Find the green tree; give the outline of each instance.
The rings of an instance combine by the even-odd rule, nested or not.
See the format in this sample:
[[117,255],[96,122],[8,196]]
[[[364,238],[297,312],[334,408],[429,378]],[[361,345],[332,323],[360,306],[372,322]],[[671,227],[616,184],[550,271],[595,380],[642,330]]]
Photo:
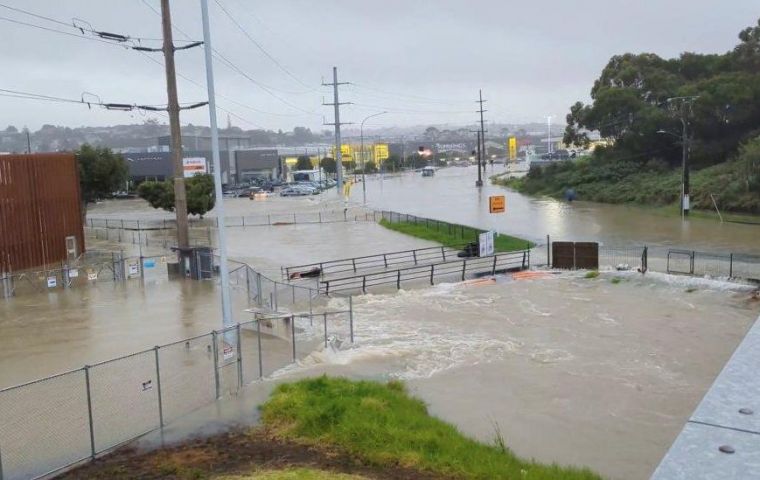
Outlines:
[[121,155],[113,153],[110,148],[102,147],[93,147],[88,144],[84,144],[75,152],[79,169],[80,183],[83,204],[81,213],[86,214],[86,205],[97,200],[111,196],[114,192],[124,189],[128,176],[128,167],[124,159]]
[[336,162],[334,158],[329,157],[325,157],[321,159],[320,164],[321,168],[327,173],[333,174],[336,173]]
[[383,167],[385,171],[390,171],[394,172],[402,169],[403,165],[399,156],[392,153],[383,163]]
[[297,157],[297,161],[295,167],[296,170],[311,170],[313,167],[311,161],[309,157],[305,155],[304,155]]
[[[197,215],[203,217],[208,211],[212,210],[215,204],[215,198],[213,176],[208,174],[199,174],[185,180],[185,185],[187,200],[188,213],[191,215]],[[167,180],[162,182],[144,182],[140,184],[137,191],[139,197],[144,199],[154,208],[159,208],[168,211],[174,211],[175,205],[174,187],[172,180]]]

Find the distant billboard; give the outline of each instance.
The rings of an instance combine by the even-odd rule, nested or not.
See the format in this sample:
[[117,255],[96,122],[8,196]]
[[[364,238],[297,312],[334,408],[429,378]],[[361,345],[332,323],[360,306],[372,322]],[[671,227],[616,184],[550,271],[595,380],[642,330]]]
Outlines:
[[516,161],[517,157],[517,139],[514,137],[510,137],[508,140],[508,150],[509,160],[512,161]]
[[185,178],[189,178],[194,176],[197,174],[208,174],[208,168],[206,159],[203,157],[189,157],[187,158],[183,158],[183,169]]
[[379,163],[389,158],[389,148],[388,144],[374,144],[374,158],[376,163]]

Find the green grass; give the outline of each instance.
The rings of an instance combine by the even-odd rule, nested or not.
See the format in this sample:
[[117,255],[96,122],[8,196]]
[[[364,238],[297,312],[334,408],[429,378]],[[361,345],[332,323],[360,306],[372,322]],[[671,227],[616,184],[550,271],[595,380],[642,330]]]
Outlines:
[[263,424],[277,437],[330,448],[337,447],[367,464],[379,467],[400,466],[433,472],[446,476],[469,479],[591,480],[602,478],[588,469],[548,465],[521,459],[495,441],[493,445],[482,444],[464,436],[454,427],[429,415],[423,402],[409,396],[400,381],[386,384],[364,381],[355,382],[339,378],[322,377],[278,386],[267,403],[261,407]]
[[[450,246],[476,241],[478,235],[484,231],[470,227],[431,220],[425,223],[403,222],[391,222],[383,218],[379,223],[385,228],[418,238]],[[534,244],[524,239],[502,234],[497,234],[493,245],[496,252],[505,252],[521,250],[532,248]]]
[[613,284],[617,284],[621,283],[622,279],[619,277],[615,277],[611,279],[611,283]]
[[259,471],[248,474],[213,477],[213,480],[314,480],[364,480],[367,478],[361,476],[330,472],[308,468],[296,468],[292,469]]
[[588,271],[584,276],[584,278],[589,279],[593,279],[599,277],[600,273],[597,271]]

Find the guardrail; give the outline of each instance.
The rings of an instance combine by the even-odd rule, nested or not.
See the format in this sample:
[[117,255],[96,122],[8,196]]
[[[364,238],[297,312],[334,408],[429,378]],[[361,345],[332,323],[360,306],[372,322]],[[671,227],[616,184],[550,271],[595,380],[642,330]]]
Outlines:
[[473,257],[421,266],[402,268],[390,271],[377,272],[319,281],[319,293],[326,295],[333,293],[351,291],[360,291],[366,293],[367,288],[386,285],[391,285],[398,289],[405,283],[424,280],[434,286],[436,278],[445,278],[464,281],[468,274],[473,276],[485,274],[492,275],[509,271],[517,271],[526,269],[530,267],[530,250],[508,252],[485,257]]
[[371,255],[327,261],[281,268],[283,280],[291,280],[294,274],[319,269],[319,277],[324,278],[330,275],[348,272],[358,273],[365,270],[397,268],[403,265],[410,265],[429,264],[433,262],[445,262],[456,257],[464,244],[456,245],[433,247],[426,247],[417,249],[383,253]]

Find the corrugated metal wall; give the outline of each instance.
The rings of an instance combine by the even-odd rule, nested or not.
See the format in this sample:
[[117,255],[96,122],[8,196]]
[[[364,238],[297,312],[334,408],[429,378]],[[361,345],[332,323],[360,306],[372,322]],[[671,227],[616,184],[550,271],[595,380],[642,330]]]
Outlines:
[[79,253],[84,252],[84,237],[81,213],[81,199],[76,158],[73,154],[46,153],[29,155],[0,155],[0,273],[22,270],[64,261],[67,256],[65,241],[66,236],[76,236]]

